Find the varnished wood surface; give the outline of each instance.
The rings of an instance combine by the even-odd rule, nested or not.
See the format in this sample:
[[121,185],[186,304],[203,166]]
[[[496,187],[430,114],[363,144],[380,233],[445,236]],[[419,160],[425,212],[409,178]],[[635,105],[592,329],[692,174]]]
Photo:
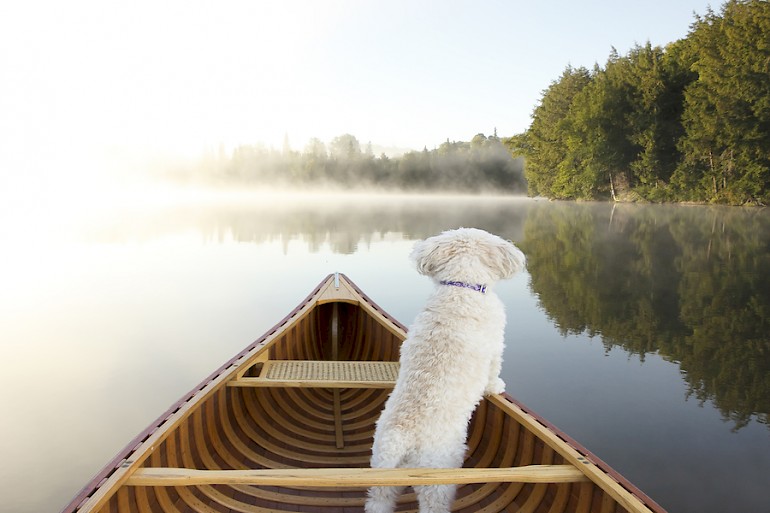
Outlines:
[[265,486],[305,486],[329,488],[348,487],[400,486],[516,482],[529,483],[551,483],[588,481],[587,477],[573,465],[529,465],[521,467],[499,468],[467,468],[453,469],[413,468],[383,469],[362,468],[350,469],[271,469],[249,470],[198,470],[182,468],[154,467],[141,468],[134,472],[127,481],[128,486],[184,486],[222,484],[243,484]]
[[[406,331],[343,276],[337,285],[330,275],[284,320],[228,363],[194,391],[132,447],[122,453],[113,469],[98,477],[64,512],[135,513],[165,513],[362,512],[367,486],[379,478],[381,484],[423,484],[437,477],[460,483],[453,511],[464,512],[600,513],[665,512],[588,452],[504,396],[485,397],[470,422],[465,469],[368,470],[374,426],[390,390],[365,385],[364,380],[349,381],[350,387],[340,387],[343,380],[330,379],[325,387],[315,379],[310,383],[290,379],[267,386],[251,385],[264,378],[273,362],[289,360],[316,361],[395,362]],[[418,502],[410,485],[399,501],[398,511],[416,511]]]

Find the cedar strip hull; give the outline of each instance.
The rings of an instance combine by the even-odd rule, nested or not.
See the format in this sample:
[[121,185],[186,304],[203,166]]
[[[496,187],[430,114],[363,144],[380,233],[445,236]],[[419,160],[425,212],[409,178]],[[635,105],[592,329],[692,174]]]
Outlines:
[[[354,487],[272,486],[205,484],[186,486],[130,486],[125,483],[133,470],[144,467],[161,467],[218,470],[332,468],[368,468],[376,420],[391,390],[379,388],[356,388],[336,389],[291,387],[227,387],[227,381],[258,376],[265,360],[323,360],[396,361],[407,329],[385,313],[343,275],[338,288],[330,275],[286,319],[210,376],[129,445],[62,512],[134,513],[301,512],[362,512],[367,489]],[[505,394],[481,401],[470,423],[464,467],[497,468],[537,465],[575,465],[592,480],[587,482],[549,483],[487,483],[459,485],[453,511],[461,512],[610,513],[665,511],[589,452]],[[398,503],[397,511],[418,511],[414,490],[408,486]],[[340,425],[343,444],[339,443]]]

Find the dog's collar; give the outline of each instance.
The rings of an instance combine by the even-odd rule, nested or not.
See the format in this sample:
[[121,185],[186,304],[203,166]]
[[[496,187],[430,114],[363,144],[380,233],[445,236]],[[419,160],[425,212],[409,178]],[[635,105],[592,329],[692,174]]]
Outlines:
[[474,290],[479,292],[483,294],[486,292],[486,285],[482,284],[471,284],[463,282],[457,281],[453,281],[443,280],[439,282],[441,285],[454,286],[466,288]]

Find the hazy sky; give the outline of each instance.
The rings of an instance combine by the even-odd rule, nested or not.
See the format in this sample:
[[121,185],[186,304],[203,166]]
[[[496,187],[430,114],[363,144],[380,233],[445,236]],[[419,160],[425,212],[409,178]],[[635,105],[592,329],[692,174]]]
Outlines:
[[343,133],[353,133],[362,142],[411,148],[433,147],[445,140],[468,140],[477,132],[511,135],[525,130],[541,93],[568,66],[603,65],[613,46],[623,55],[636,43],[663,45],[687,35],[694,13],[703,14],[710,3],[704,0],[496,1],[411,0],[309,1],[88,1],[5,1],[0,8],[0,153],[10,163],[47,162],[105,148],[196,152],[203,147],[262,141],[280,147],[286,135],[294,149],[302,149],[311,136],[327,141]]

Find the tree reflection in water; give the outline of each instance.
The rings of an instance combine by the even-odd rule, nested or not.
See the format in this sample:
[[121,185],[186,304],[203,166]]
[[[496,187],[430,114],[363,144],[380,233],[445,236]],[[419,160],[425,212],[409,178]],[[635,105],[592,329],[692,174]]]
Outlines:
[[606,348],[619,346],[642,357],[653,351],[679,364],[691,395],[701,401],[712,400],[725,418],[733,420],[737,430],[754,418],[767,425],[770,411],[770,217],[765,210],[735,208],[585,204],[538,204],[527,216],[521,246],[527,255],[532,291],[562,333],[600,335]]

